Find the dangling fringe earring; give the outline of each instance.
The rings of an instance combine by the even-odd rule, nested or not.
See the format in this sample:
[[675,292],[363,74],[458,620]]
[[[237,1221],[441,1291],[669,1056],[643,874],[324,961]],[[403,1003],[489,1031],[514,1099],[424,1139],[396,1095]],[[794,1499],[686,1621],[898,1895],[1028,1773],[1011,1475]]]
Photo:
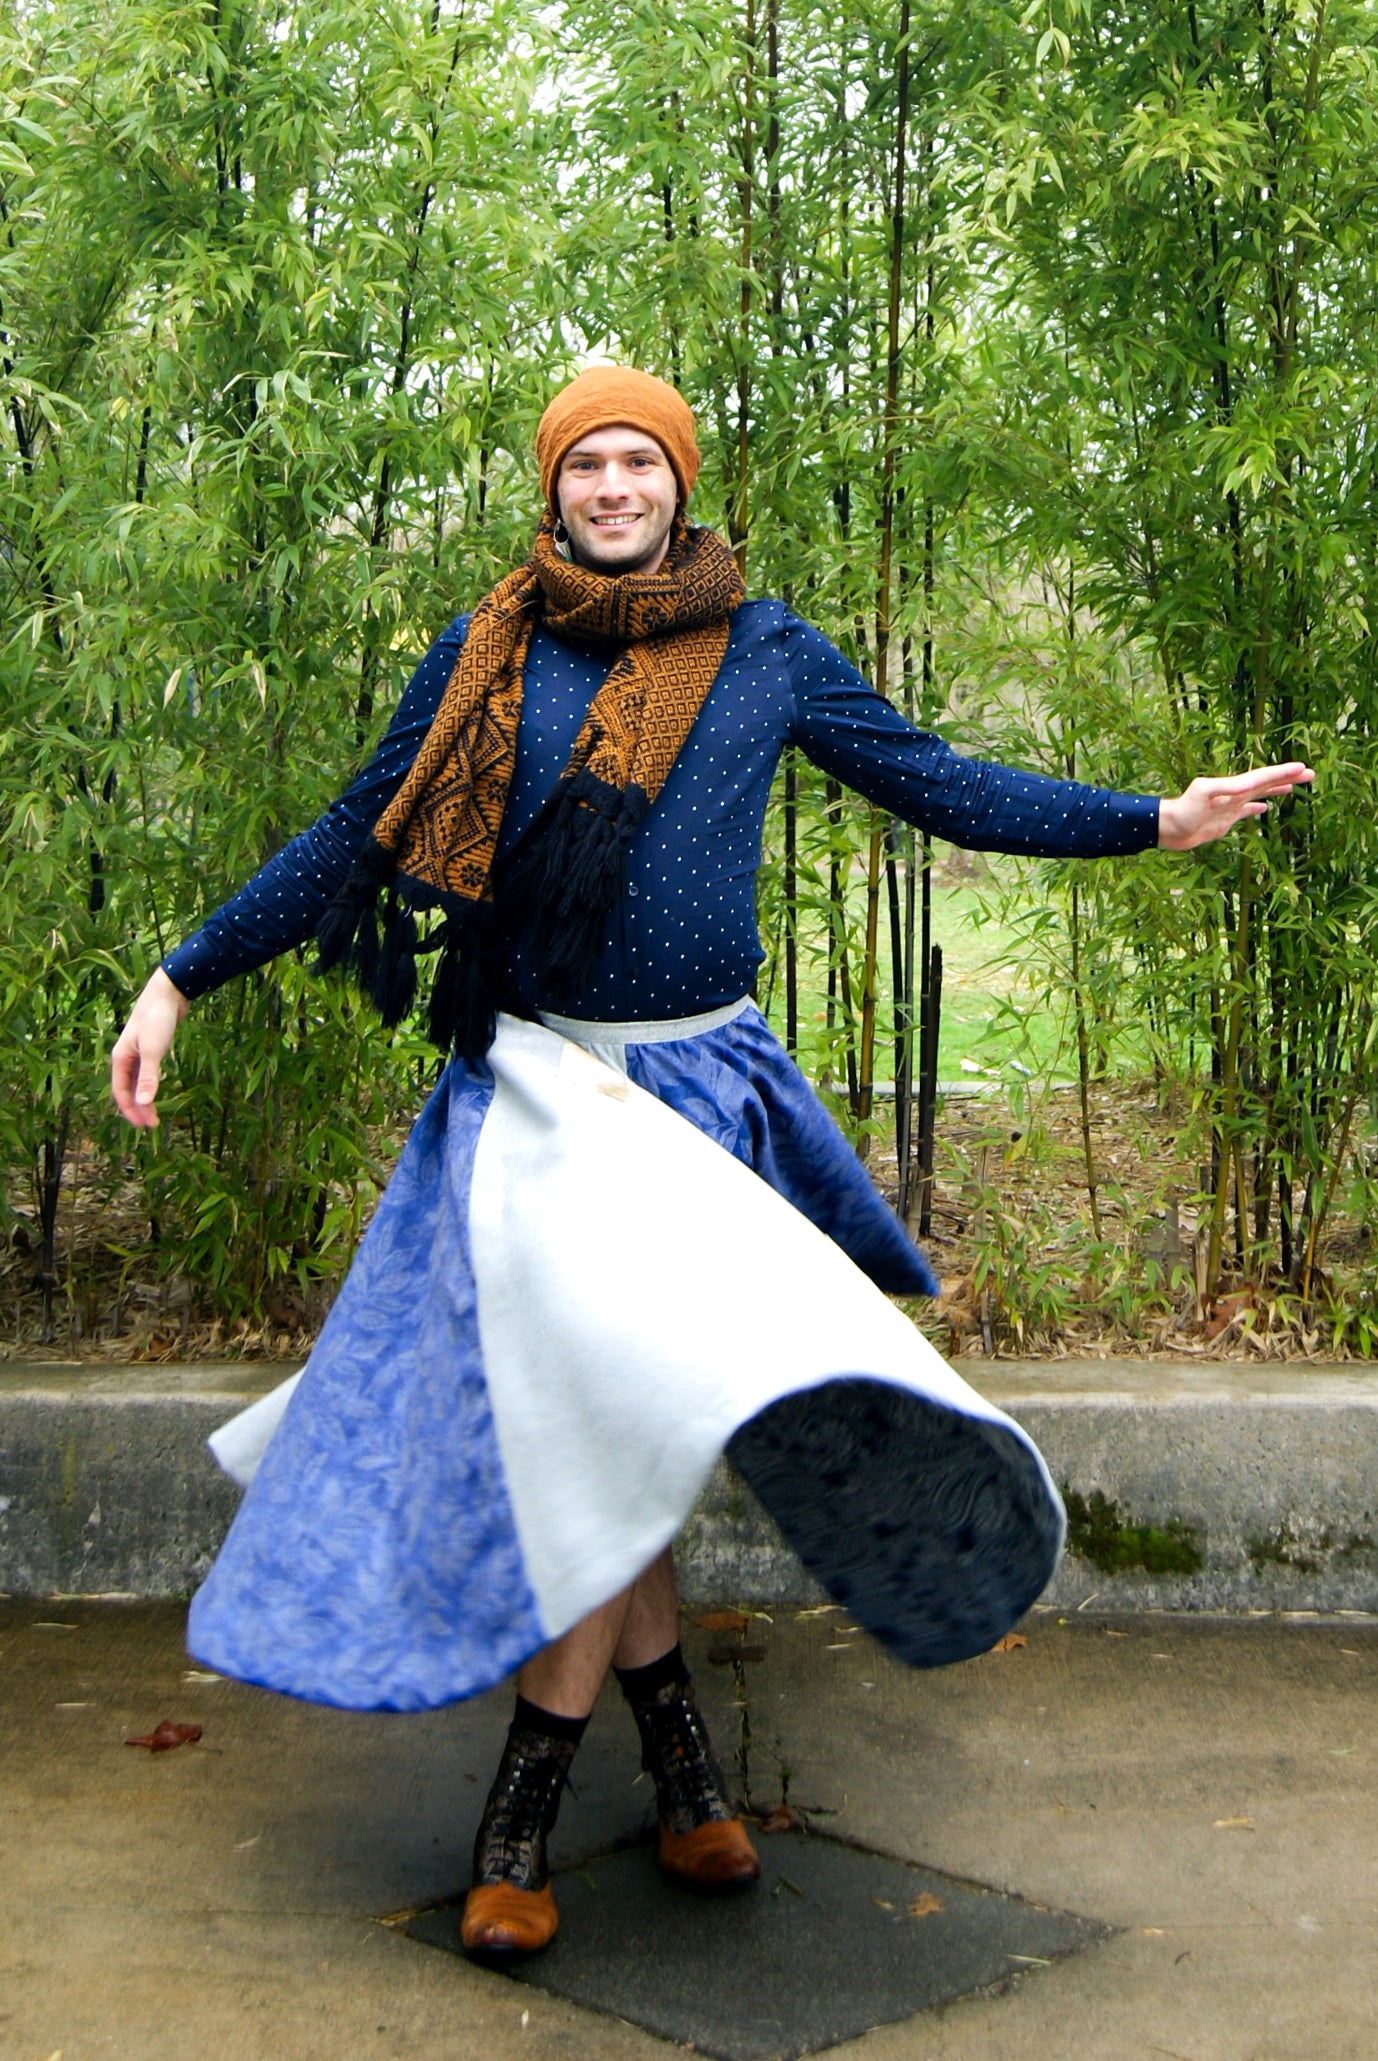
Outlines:
[[552,534],[552,540],[559,555],[567,561],[572,561],[572,554],[569,547],[569,535],[562,518],[557,514],[554,519]]

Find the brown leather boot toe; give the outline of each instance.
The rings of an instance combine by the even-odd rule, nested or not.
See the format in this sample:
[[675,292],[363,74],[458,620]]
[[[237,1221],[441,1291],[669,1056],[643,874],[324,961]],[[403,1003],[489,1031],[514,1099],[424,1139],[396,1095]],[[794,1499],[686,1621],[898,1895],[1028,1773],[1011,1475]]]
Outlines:
[[683,1833],[672,1833],[661,1821],[659,1841],[659,1862],[663,1871],[683,1885],[712,1892],[748,1886],[760,1876],[760,1862],[740,1819],[712,1820]]
[[505,1883],[475,1885],[467,1894],[461,1929],[462,1944],[471,1952],[493,1956],[533,1953],[548,1945],[558,1928],[558,1915],[550,1883],[540,1890],[524,1890]]

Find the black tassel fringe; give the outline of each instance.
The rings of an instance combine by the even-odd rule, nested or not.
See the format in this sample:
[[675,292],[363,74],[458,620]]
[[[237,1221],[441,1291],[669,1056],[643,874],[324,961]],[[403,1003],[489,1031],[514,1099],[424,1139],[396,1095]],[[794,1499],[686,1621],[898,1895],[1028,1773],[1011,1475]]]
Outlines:
[[[487,930],[492,911],[480,906],[462,918],[454,914],[423,943],[419,940],[415,913],[405,892],[387,885],[391,859],[371,842],[317,929],[318,972],[346,966],[390,1029],[414,1010],[418,987],[418,956],[439,952],[429,1000],[428,1029],[433,1042],[447,1055],[454,1050],[470,1063],[482,1060],[495,1036],[497,1009],[488,969]],[[385,889],[380,926],[378,904]]]
[[524,849],[513,865],[507,883],[519,908],[532,920],[536,955],[545,988],[556,1007],[576,1004],[591,978],[606,940],[608,918],[626,891],[626,847],[649,808],[644,791],[634,786],[620,792],[583,771],[558,788],[525,841]]
[[[418,940],[414,914],[393,894],[389,894],[384,917],[381,945],[371,981],[367,982],[367,990],[378,1009],[384,1026],[392,1029],[408,1014],[414,1002],[417,988],[416,950]],[[360,964],[361,980],[366,977]]]
[[444,928],[443,943],[431,990],[428,1029],[432,1042],[445,1051],[453,1050],[469,1064],[484,1059],[496,1033],[497,1006],[488,970],[485,937],[451,919]]
[[340,892],[327,910],[315,935],[318,949],[317,971],[328,971],[347,961],[359,968],[366,957],[370,962],[377,949],[377,936],[373,924],[373,913],[381,886],[390,875],[392,860],[370,837],[360,857],[355,860]]
[[[392,886],[393,859],[370,839],[317,931],[318,970],[348,965],[390,1029],[411,1013],[417,996],[417,954],[440,950],[429,999],[428,1033],[439,1048],[473,1062],[483,1059],[495,1035],[497,1007],[490,971],[488,941],[491,905],[451,913],[442,930],[420,944],[411,895]],[[512,911],[529,920],[543,986],[554,1007],[578,1006],[605,944],[609,918],[625,891],[626,847],[649,807],[644,791],[634,785],[621,792],[583,771],[558,786],[511,861],[500,892]],[[384,896],[380,934],[378,902]]]

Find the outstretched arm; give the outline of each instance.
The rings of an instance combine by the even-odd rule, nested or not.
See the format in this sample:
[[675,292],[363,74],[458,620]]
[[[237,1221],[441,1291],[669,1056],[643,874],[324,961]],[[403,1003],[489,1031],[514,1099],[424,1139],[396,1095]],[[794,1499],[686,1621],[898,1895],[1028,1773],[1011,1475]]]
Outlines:
[[1265,813],[1267,797],[1290,794],[1296,786],[1311,782],[1315,772],[1302,762],[1288,762],[1229,777],[1197,777],[1179,797],[1162,799],[1159,806],[1158,841],[1160,848],[1186,851],[1223,837],[1241,820]]
[[159,1120],[155,1105],[162,1066],[178,1026],[190,1007],[188,999],[159,967],[146,983],[111,1054],[111,1090],[121,1114],[137,1128],[156,1128]]
[[882,699],[821,634],[792,616],[786,622],[785,657],[796,704],[791,737],[815,763],[883,808],[961,846],[1043,857],[1091,857],[1123,855],[1154,846],[1183,851],[1220,838],[1245,818],[1264,813],[1268,796],[1284,795],[1314,777],[1310,768],[1298,761],[1222,778],[1198,778],[1177,798],[1124,794],[960,756],[935,735],[915,730],[892,704]]

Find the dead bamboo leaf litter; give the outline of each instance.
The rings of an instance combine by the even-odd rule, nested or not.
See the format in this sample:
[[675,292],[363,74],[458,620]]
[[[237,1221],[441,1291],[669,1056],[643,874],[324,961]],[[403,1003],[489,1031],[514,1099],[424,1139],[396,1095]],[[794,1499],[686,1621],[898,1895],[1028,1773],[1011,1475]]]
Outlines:
[[127,1738],[124,1742],[126,1746],[144,1748],[153,1753],[170,1751],[200,1741],[204,1728],[198,1723],[180,1722],[166,1719],[159,1722],[151,1733]]

